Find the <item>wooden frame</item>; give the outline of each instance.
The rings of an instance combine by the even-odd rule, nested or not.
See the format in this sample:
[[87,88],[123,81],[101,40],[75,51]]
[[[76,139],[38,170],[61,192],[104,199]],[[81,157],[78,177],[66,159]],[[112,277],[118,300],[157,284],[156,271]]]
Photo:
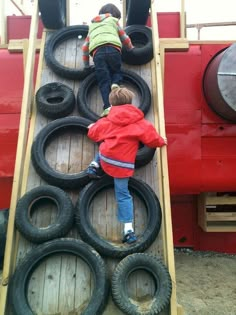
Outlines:
[[[198,223],[201,228],[206,232],[236,232],[236,211],[217,211],[216,206],[219,205],[235,205],[236,208],[236,196],[216,196],[216,194],[205,193],[201,193],[198,197]],[[213,211],[215,207],[216,211]],[[212,211],[208,211],[209,208]]]
[[[176,288],[175,267],[174,256],[173,237],[172,230],[171,207],[170,201],[169,178],[168,169],[167,150],[165,145],[158,153],[158,159],[160,162],[158,166],[159,179],[160,199],[163,211],[163,235],[164,233],[163,241],[165,242],[164,249],[164,255],[165,261],[172,279],[172,293],[170,305],[170,315],[182,314],[182,307],[177,304],[176,293]],[[160,49],[161,49],[159,36],[158,25],[156,15],[155,2],[151,1],[151,19],[153,35],[154,62],[153,69],[153,74],[155,78],[152,82],[156,82],[153,87],[153,97],[155,116],[155,125],[160,134],[164,137],[166,136],[165,127],[164,105],[163,88],[163,70],[162,66],[163,58],[161,60]]]

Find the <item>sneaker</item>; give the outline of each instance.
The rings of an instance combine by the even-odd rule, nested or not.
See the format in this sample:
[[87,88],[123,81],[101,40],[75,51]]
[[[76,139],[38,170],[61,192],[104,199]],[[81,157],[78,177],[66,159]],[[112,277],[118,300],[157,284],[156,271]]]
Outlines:
[[108,115],[111,108],[112,107],[109,107],[105,109],[104,110],[101,115],[100,117],[104,117]]
[[111,90],[112,90],[116,89],[121,87],[117,84],[115,83],[114,83],[111,85]]
[[98,175],[97,170],[98,170],[95,166],[89,165],[86,171],[86,172],[89,178],[98,179],[102,176],[100,176]]
[[134,232],[134,231],[129,230],[127,233],[128,234],[125,234],[123,239],[122,242],[124,243],[131,244],[137,241],[137,238]]

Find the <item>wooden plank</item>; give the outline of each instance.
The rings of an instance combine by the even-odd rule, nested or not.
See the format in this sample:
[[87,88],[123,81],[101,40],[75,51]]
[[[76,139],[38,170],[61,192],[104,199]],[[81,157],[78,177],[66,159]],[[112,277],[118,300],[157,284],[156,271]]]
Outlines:
[[161,38],[160,41],[160,46],[164,48],[166,52],[167,51],[187,51],[189,48],[189,42],[187,38]]
[[206,228],[206,232],[224,232],[222,233],[231,232],[236,232],[236,227],[234,226],[232,226],[228,225],[230,226],[220,225],[216,226],[212,225],[213,226],[207,226]]
[[[9,52],[14,53],[19,52],[23,52],[24,48],[24,44],[25,40],[29,40],[27,39],[13,39],[9,41],[8,47],[7,47]],[[37,39],[36,42],[35,47],[36,51],[39,51],[41,46],[41,39]]]
[[[168,169],[167,156],[167,148],[164,146],[159,152],[160,169],[159,178],[159,186],[162,186],[162,196],[163,222],[164,236],[163,240],[166,251],[166,261],[167,265],[172,281],[172,294],[170,304],[170,315],[177,315],[176,285],[175,270],[174,258],[172,229],[171,210],[170,200],[169,181]],[[153,94],[155,110],[155,122],[158,123],[158,129],[161,135],[164,137],[166,136],[165,127],[164,104],[163,93],[162,72],[160,54],[160,43],[159,38],[158,25],[156,15],[155,1],[151,1],[151,16],[153,36],[153,46],[154,52],[155,70],[156,94]]]
[[185,4],[185,0],[181,0],[181,4],[180,17],[180,36],[181,38],[185,38],[186,36],[186,19]]
[[6,5],[6,0],[1,0],[0,3],[0,35],[1,44],[3,45],[7,44],[7,35],[6,18],[6,9],[5,11]]
[[235,42],[236,40],[235,41],[233,40],[190,40],[189,43],[191,45],[204,45],[202,44],[209,45],[214,45],[214,44],[218,45],[231,44]]
[[185,313],[183,308],[179,303],[177,306],[177,315],[184,315]]
[[211,205],[236,205],[236,196],[208,196],[207,194],[205,204],[206,206]]
[[[207,212],[206,214],[206,218],[207,222],[212,221],[235,221],[236,223],[236,212]],[[223,222],[222,223],[223,225]]]
[[201,193],[198,197],[198,224],[205,232],[206,230],[206,218],[205,201],[206,195],[203,193]]

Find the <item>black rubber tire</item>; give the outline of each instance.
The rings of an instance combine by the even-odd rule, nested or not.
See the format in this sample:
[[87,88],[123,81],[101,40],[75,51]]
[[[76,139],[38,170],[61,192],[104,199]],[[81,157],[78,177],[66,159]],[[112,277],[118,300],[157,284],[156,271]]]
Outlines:
[[9,290],[9,305],[12,305],[13,315],[32,315],[34,314],[29,305],[27,298],[28,283],[33,272],[40,263],[51,255],[56,254],[71,254],[84,260],[89,266],[94,277],[94,288],[92,297],[86,309],[80,314],[83,315],[102,314],[102,313],[107,302],[108,290],[109,289],[108,284],[107,273],[105,264],[103,260],[97,252],[87,244],[79,240],[73,239],[58,239],[39,245],[30,251],[21,263],[17,267],[12,278],[10,279]]
[[65,78],[73,80],[81,80],[85,78],[89,74],[94,71],[94,67],[86,68],[86,69],[81,67],[81,69],[67,67],[59,63],[54,54],[57,47],[60,44],[64,41],[68,40],[68,39],[81,37],[81,40],[87,36],[88,30],[88,25],[77,25],[75,26],[69,26],[54,32],[47,42],[46,41],[44,56],[45,54],[45,59],[48,66],[58,75]]
[[[16,209],[15,223],[17,228],[26,239],[34,243],[40,243],[48,241],[57,238],[65,236],[71,229],[74,221],[74,207],[69,195],[60,188],[48,185],[45,185],[34,188],[26,193],[19,199],[17,204]],[[33,225],[30,219],[30,215],[34,205],[43,200],[49,200],[53,202],[57,207],[57,214],[55,222],[46,227],[40,228]]]
[[149,10],[151,5],[151,0],[144,0],[140,1],[134,0],[128,0],[127,8],[127,12],[126,16],[127,16],[126,22],[126,26],[137,24],[142,25],[146,25],[149,14]]
[[132,25],[125,28],[126,33],[128,34],[135,48],[131,50],[126,50],[128,49],[122,48],[122,61],[130,65],[141,65],[145,64],[149,62],[153,59],[153,50],[152,35],[152,31],[149,27],[141,25]]
[[[97,121],[100,117],[94,112],[90,108],[88,104],[88,98],[89,92],[93,86],[97,85],[97,81],[95,73],[91,73],[81,84],[77,96],[77,104],[79,113],[84,117],[89,119],[93,121]],[[122,69],[123,81],[124,85],[126,82],[132,84],[139,92],[141,96],[140,104],[139,108],[145,115],[149,111],[151,104],[151,95],[149,87],[145,81],[138,75],[133,71]]]
[[75,221],[82,239],[96,249],[101,255],[117,258],[121,258],[126,256],[135,252],[141,252],[147,249],[153,242],[156,238],[160,230],[162,218],[162,214],[159,201],[156,195],[149,185],[142,181],[134,178],[130,178],[129,185],[129,190],[141,198],[146,206],[147,212],[147,225],[142,234],[138,236],[137,242],[127,246],[123,244],[119,247],[117,243],[114,244],[100,237],[92,226],[89,217],[89,207],[96,194],[103,190],[114,187],[114,179],[108,176],[105,176],[100,179],[92,182],[88,185],[80,192],[78,200],[76,204],[76,208]]
[[156,149],[148,147],[142,144],[141,144],[138,150],[135,161],[135,168],[139,168],[144,166],[148,164],[153,159]]
[[7,208],[0,210],[0,269],[2,269],[4,257],[6,241],[7,225],[8,225],[9,209]]
[[85,170],[78,173],[69,174],[61,173],[53,169],[45,159],[45,150],[48,140],[55,135],[60,132],[69,129],[76,129],[83,134],[87,134],[87,126],[92,123],[91,121],[81,117],[69,116],[68,117],[57,119],[49,123],[39,132],[34,141],[31,148],[31,157],[33,165],[38,175],[42,178],[48,183],[54,186],[57,186],[61,188],[69,189],[78,188],[87,184],[90,180],[87,175]]
[[53,82],[44,85],[39,88],[35,96],[36,104],[38,111],[44,116],[50,119],[55,119],[64,117],[70,114],[74,110],[75,106],[75,102],[76,102],[74,93],[72,89],[64,84],[57,82]]
[[[115,269],[113,273],[112,280],[112,294],[113,300],[118,307],[126,314],[133,315],[138,315],[142,314],[149,315],[154,315],[158,314],[166,308],[169,304],[172,291],[172,284],[170,275],[166,267],[159,258],[148,254],[140,253],[130,255],[119,262]],[[136,271],[141,270],[147,271],[150,275],[151,274],[155,282],[156,291],[152,300],[149,304],[149,308],[145,307],[145,303],[139,305],[138,301],[133,301],[129,296],[127,288],[128,279],[132,272]],[[142,310],[140,313],[140,308]]]
[[66,0],[56,0],[52,1],[44,0],[39,0],[39,10],[41,14],[41,19],[45,28],[52,29],[59,29],[66,26]]

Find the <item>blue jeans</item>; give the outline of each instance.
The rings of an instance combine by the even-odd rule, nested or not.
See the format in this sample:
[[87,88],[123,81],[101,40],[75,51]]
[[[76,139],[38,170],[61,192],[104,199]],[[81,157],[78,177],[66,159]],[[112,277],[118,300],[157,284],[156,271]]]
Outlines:
[[111,86],[113,83],[120,84],[122,80],[121,67],[121,54],[118,49],[111,46],[101,46],[94,55],[93,59],[95,67],[95,71],[98,84],[102,97],[104,104],[103,109],[110,107],[109,96],[111,90]]
[[[120,222],[124,223],[128,223],[133,221],[133,199],[131,195],[130,194],[128,187],[129,177],[125,177],[127,178],[114,178],[114,185],[115,195],[117,206],[117,217]],[[100,157],[98,152],[93,160],[96,161],[100,166]]]
[[127,178],[114,178],[114,186],[116,199],[118,211],[117,212],[117,217],[120,222],[124,223],[128,223],[133,221],[133,199],[131,195],[130,194],[128,187],[129,177]]

